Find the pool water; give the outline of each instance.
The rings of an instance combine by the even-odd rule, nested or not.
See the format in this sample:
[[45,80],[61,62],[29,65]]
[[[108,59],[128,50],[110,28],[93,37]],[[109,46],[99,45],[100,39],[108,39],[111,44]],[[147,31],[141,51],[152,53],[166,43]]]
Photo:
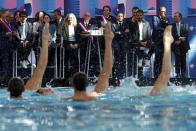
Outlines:
[[[177,131],[186,130],[195,130],[196,124],[196,86],[179,87],[173,86],[169,87],[169,90],[167,94],[163,96],[158,96],[150,97],[148,95],[152,87],[137,87],[131,78],[128,78],[122,81],[121,87],[117,88],[111,88],[103,93],[103,96],[99,97],[101,101],[90,101],[86,102],[82,101],[75,101],[62,99],[73,95],[73,89],[69,88],[54,88],[55,94],[44,96],[37,95],[34,91],[25,91],[23,94],[23,99],[10,99],[9,94],[6,89],[0,89],[0,130],[31,131],[29,130],[50,131],[89,131],[128,131],[132,130],[135,131],[139,130],[150,131],[154,130],[158,131],[173,130]],[[95,87],[91,86],[87,88],[89,92]]]

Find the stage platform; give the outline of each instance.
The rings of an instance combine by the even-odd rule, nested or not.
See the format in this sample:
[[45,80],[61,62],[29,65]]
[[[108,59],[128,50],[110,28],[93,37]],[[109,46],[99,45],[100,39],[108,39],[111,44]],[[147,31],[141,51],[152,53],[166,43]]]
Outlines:
[[[55,79],[51,80],[43,80],[42,87],[50,86],[54,88],[57,87],[71,87],[71,79]],[[168,85],[184,86],[188,85],[190,86],[194,86],[196,83],[196,78],[170,78],[170,82],[169,80]],[[140,87],[149,86],[153,86],[155,81],[155,79],[153,78],[142,78],[140,79],[136,79],[135,81],[136,85]],[[119,87],[120,83],[120,81],[115,81],[111,79],[110,80],[110,86]],[[0,83],[0,88],[4,88],[8,86],[8,80],[1,80]],[[91,85],[95,85],[95,84],[97,80],[98,79],[94,79],[93,78],[89,79],[89,81],[90,86]],[[28,79],[24,79],[24,82],[28,81],[26,80]]]

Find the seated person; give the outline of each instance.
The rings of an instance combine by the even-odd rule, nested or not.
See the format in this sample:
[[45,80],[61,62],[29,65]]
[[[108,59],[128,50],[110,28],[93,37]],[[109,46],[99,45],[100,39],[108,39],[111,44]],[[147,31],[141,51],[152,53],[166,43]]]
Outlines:
[[20,22],[16,25],[15,30],[16,36],[16,40],[18,43],[18,52],[20,63],[21,64],[23,68],[27,68],[27,64],[28,65],[30,64],[28,60],[28,57],[31,51],[33,38],[32,24],[28,22],[27,21],[27,16],[28,16],[26,12],[24,11],[23,10],[20,14]]

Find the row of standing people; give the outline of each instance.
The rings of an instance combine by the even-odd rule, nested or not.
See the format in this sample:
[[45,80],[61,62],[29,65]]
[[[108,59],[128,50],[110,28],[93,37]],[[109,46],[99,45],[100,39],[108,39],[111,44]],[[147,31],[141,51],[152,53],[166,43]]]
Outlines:
[[[109,6],[103,6],[103,16],[98,20],[97,25],[92,23],[90,13],[86,12],[84,15],[84,21],[80,22],[87,28],[92,29],[102,28],[107,21],[111,21],[112,25],[112,29],[115,36],[113,43],[113,52],[115,60],[114,62],[113,77],[118,79],[126,76],[135,75],[135,68],[131,67],[136,64],[136,55],[138,58],[138,76],[143,77],[143,71],[142,71],[144,63],[149,65],[149,60],[152,54],[155,53],[155,68],[154,75],[156,78],[159,74],[161,69],[163,53],[163,36],[164,28],[169,24],[169,20],[165,17],[166,8],[162,6],[159,10],[159,15],[153,17],[153,31],[151,36],[151,30],[149,22],[143,19],[143,11],[136,7],[132,9],[133,16],[125,21],[123,12],[118,12],[117,19],[110,15],[111,9]],[[32,24],[28,22],[26,22],[27,18],[26,12],[15,12],[15,21],[12,22],[13,14],[7,11],[1,11],[1,20],[8,23],[14,23],[12,27],[10,24],[11,31],[9,32],[1,22],[0,26],[3,31],[0,38],[2,43],[6,41],[10,44],[2,44],[1,49],[2,63],[9,63],[7,58],[11,58],[9,53],[4,52],[13,47],[18,46],[19,57],[20,63],[25,69],[29,63],[28,58],[32,47],[35,51],[42,41],[40,36],[43,29],[43,22],[51,23],[50,30],[51,38],[48,43],[49,45],[49,61],[48,65],[54,65],[54,54],[56,46],[58,58],[57,63],[58,67],[60,63],[60,48],[62,45],[65,49],[65,61],[67,64],[72,55],[74,69],[73,73],[78,71],[79,67],[78,49],[80,48],[80,62],[84,70],[84,61],[86,56],[87,46],[87,39],[80,36],[83,30],[81,27],[77,26],[77,20],[74,14],[70,13],[63,19],[59,10],[54,10],[54,22],[49,15],[42,11],[38,12],[36,16],[37,21]],[[186,68],[186,53],[190,47],[188,43],[188,29],[187,24],[181,23],[182,13],[177,12],[174,17],[175,24],[181,22],[180,29],[174,24],[173,33],[174,39],[175,37],[174,51],[176,58],[176,72],[178,76],[185,76]],[[99,38],[102,58],[103,58],[104,46],[104,37]],[[2,65],[3,78],[9,74],[8,66]],[[148,47],[149,51],[145,56],[144,50]],[[48,71],[50,76],[53,76],[52,71]],[[66,69],[68,75],[70,69]],[[129,62],[126,64],[127,58]],[[133,53],[135,51],[135,56]],[[125,69],[129,70],[125,71]],[[124,73],[128,72],[128,74]]]

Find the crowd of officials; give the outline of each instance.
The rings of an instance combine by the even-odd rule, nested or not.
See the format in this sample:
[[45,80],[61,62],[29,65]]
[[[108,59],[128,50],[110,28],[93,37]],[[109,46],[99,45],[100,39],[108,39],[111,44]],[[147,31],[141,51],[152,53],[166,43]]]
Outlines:
[[[12,76],[13,52],[17,50],[18,62],[23,69],[28,68],[29,65],[33,64],[28,59],[31,52],[34,51],[36,56],[39,56],[39,49],[42,45],[42,41],[41,36],[43,29],[45,23],[49,23],[50,27],[49,31],[52,36],[48,42],[49,47],[48,52],[48,67],[52,67],[57,66],[57,76],[62,76],[62,70],[60,70],[63,58],[65,77],[69,78],[76,72],[80,71],[82,72],[87,70],[86,62],[88,53],[88,45],[90,40],[94,49],[90,51],[95,54],[97,54],[97,48],[100,48],[100,58],[103,62],[104,48],[104,36],[95,37],[88,35],[86,35],[88,30],[97,30],[104,29],[104,26],[109,20],[112,24],[112,30],[115,36],[112,43],[114,65],[112,75],[113,79],[122,79],[128,76],[133,76],[138,75],[139,78],[144,77],[143,72],[143,66],[150,66],[150,61],[152,54],[155,54],[154,71],[154,77],[157,78],[161,71],[162,61],[164,49],[163,44],[163,32],[167,25],[171,24],[173,25],[172,34],[174,38],[174,42],[172,46],[172,50],[175,55],[175,67],[176,77],[186,77],[186,52],[190,49],[188,39],[188,25],[182,22],[182,15],[179,11],[174,14],[174,23],[170,23],[168,18],[166,16],[166,7],[160,7],[158,16],[153,16],[152,22],[153,28],[151,29],[149,22],[143,18],[144,12],[137,7],[132,7],[132,17],[128,18],[125,20],[123,12],[119,11],[116,18],[110,15],[111,9],[108,5],[103,7],[103,15],[96,18],[96,22],[91,20],[91,16],[90,12],[85,12],[84,16],[81,20],[77,20],[76,16],[72,13],[67,14],[65,18],[62,17],[60,10],[54,10],[53,13],[54,18],[52,19],[50,15],[42,11],[37,12],[34,22],[28,22],[27,20],[28,14],[24,11],[17,11],[13,13],[6,9],[2,9],[0,12],[0,52],[1,66],[0,79],[5,79]],[[50,79],[54,78],[55,68],[47,68],[44,76]],[[94,62],[90,62],[93,69],[95,77],[97,72],[99,72],[98,60],[95,56]],[[97,47],[97,40],[99,43],[99,47]]]

